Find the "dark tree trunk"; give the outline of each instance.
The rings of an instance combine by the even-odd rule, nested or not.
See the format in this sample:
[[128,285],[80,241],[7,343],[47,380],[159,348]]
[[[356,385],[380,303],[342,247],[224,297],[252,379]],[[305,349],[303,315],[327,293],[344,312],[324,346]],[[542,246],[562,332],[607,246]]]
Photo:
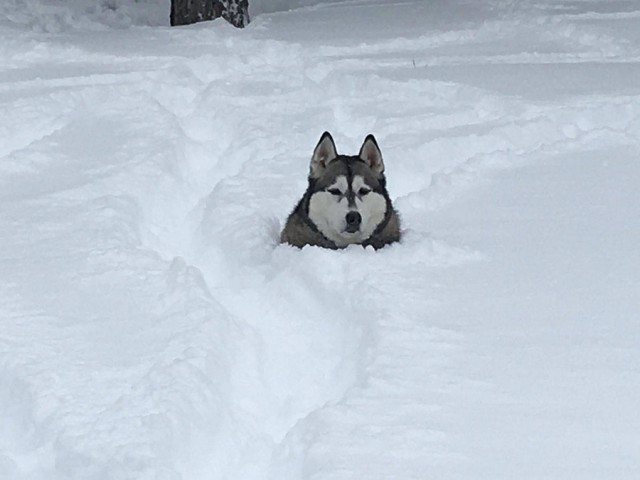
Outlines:
[[212,20],[221,16],[230,23],[238,28],[242,28],[249,23],[248,6],[248,0],[171,0],[171,5],[170,22],[172,26],[185,25],[203,21]]

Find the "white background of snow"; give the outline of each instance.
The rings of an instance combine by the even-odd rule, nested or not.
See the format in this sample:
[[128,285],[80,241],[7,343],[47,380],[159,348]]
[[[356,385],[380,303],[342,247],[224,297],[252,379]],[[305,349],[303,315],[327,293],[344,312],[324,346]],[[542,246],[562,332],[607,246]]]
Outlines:
[[[162,2],[67,2],[10,0],[0,8],[0,479],[333,479],[374,478],[635,479],[640,471],[639,185],[640,181],[640,6],[633,1],[431,2],[346,1],[293,3],[254,3],[254,21],[244,32],[216,22],[169,30]],[[375,252],[357,247],[338,252],[312,248],[299,250],[276,244],[280,226],[305,188],[309,154],[323,130],[332,130],[341,152],[355,152],[368,132],[376,134],[385,156],[390,190],[406,226],[403,243]]]
[[[171,0],[3,0],[0,6],[0,25],[26,27],[38,32],[57,32],[71,30],[102,30],[114,28],[119,29],[135,26],[169,26]],[[321,0],[250,0],[250,16],[316,6],[328,2]]]

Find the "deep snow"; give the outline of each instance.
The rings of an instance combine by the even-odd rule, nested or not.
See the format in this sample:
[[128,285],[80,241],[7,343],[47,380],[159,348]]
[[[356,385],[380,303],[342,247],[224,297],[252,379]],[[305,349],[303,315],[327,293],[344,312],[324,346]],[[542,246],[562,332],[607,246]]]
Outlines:
[[[0,15],[0,478],[13,480],[128,479],[256,479],[636,479],[640,468],[640,299],[640,228],[637,186],[640,182],[640,5],[634,1],[411,1],[255,2],[253,23],[241,32],[219,22],[167,29],[160,2],[71,2],[75,7],[46,0],[4,3]],[[377,252],[356,247],[335,251],[277,245],[280,226],[304,189],[310,153],[323,130],[331,130],[342,153],[354,152],[368,132],[376,134],[385,158],[389,188],[406,228],[403,241]]]

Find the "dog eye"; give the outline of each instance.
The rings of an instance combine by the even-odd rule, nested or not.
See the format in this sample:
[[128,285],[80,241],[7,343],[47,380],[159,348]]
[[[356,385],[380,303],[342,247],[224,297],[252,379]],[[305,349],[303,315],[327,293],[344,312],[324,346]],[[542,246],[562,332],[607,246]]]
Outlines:
[[366,195],[371,192],[371,190],[367,188],[363,187],[358,190],[358,195],[362,196]]
[[342,192],[340,190],[336,188],[331,188],[333,189],[328,189],[327,192],[333,195],[337,196],[341,196],[342,194]]

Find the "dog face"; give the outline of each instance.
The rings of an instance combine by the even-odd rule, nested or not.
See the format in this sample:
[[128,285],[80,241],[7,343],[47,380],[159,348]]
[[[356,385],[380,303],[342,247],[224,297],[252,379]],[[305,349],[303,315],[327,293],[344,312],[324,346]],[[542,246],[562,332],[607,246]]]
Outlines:
[[371,236],[379,225],[385,220],[390,203],[385,187],[384,166],[381,153],[374,137],[370,135],[366,138],[357,156],[338,155],[331,135],[325,131],[312,155],[309,178],[311,192],[308,203],[308,217],[323,235],[340,247],[364,242]]

